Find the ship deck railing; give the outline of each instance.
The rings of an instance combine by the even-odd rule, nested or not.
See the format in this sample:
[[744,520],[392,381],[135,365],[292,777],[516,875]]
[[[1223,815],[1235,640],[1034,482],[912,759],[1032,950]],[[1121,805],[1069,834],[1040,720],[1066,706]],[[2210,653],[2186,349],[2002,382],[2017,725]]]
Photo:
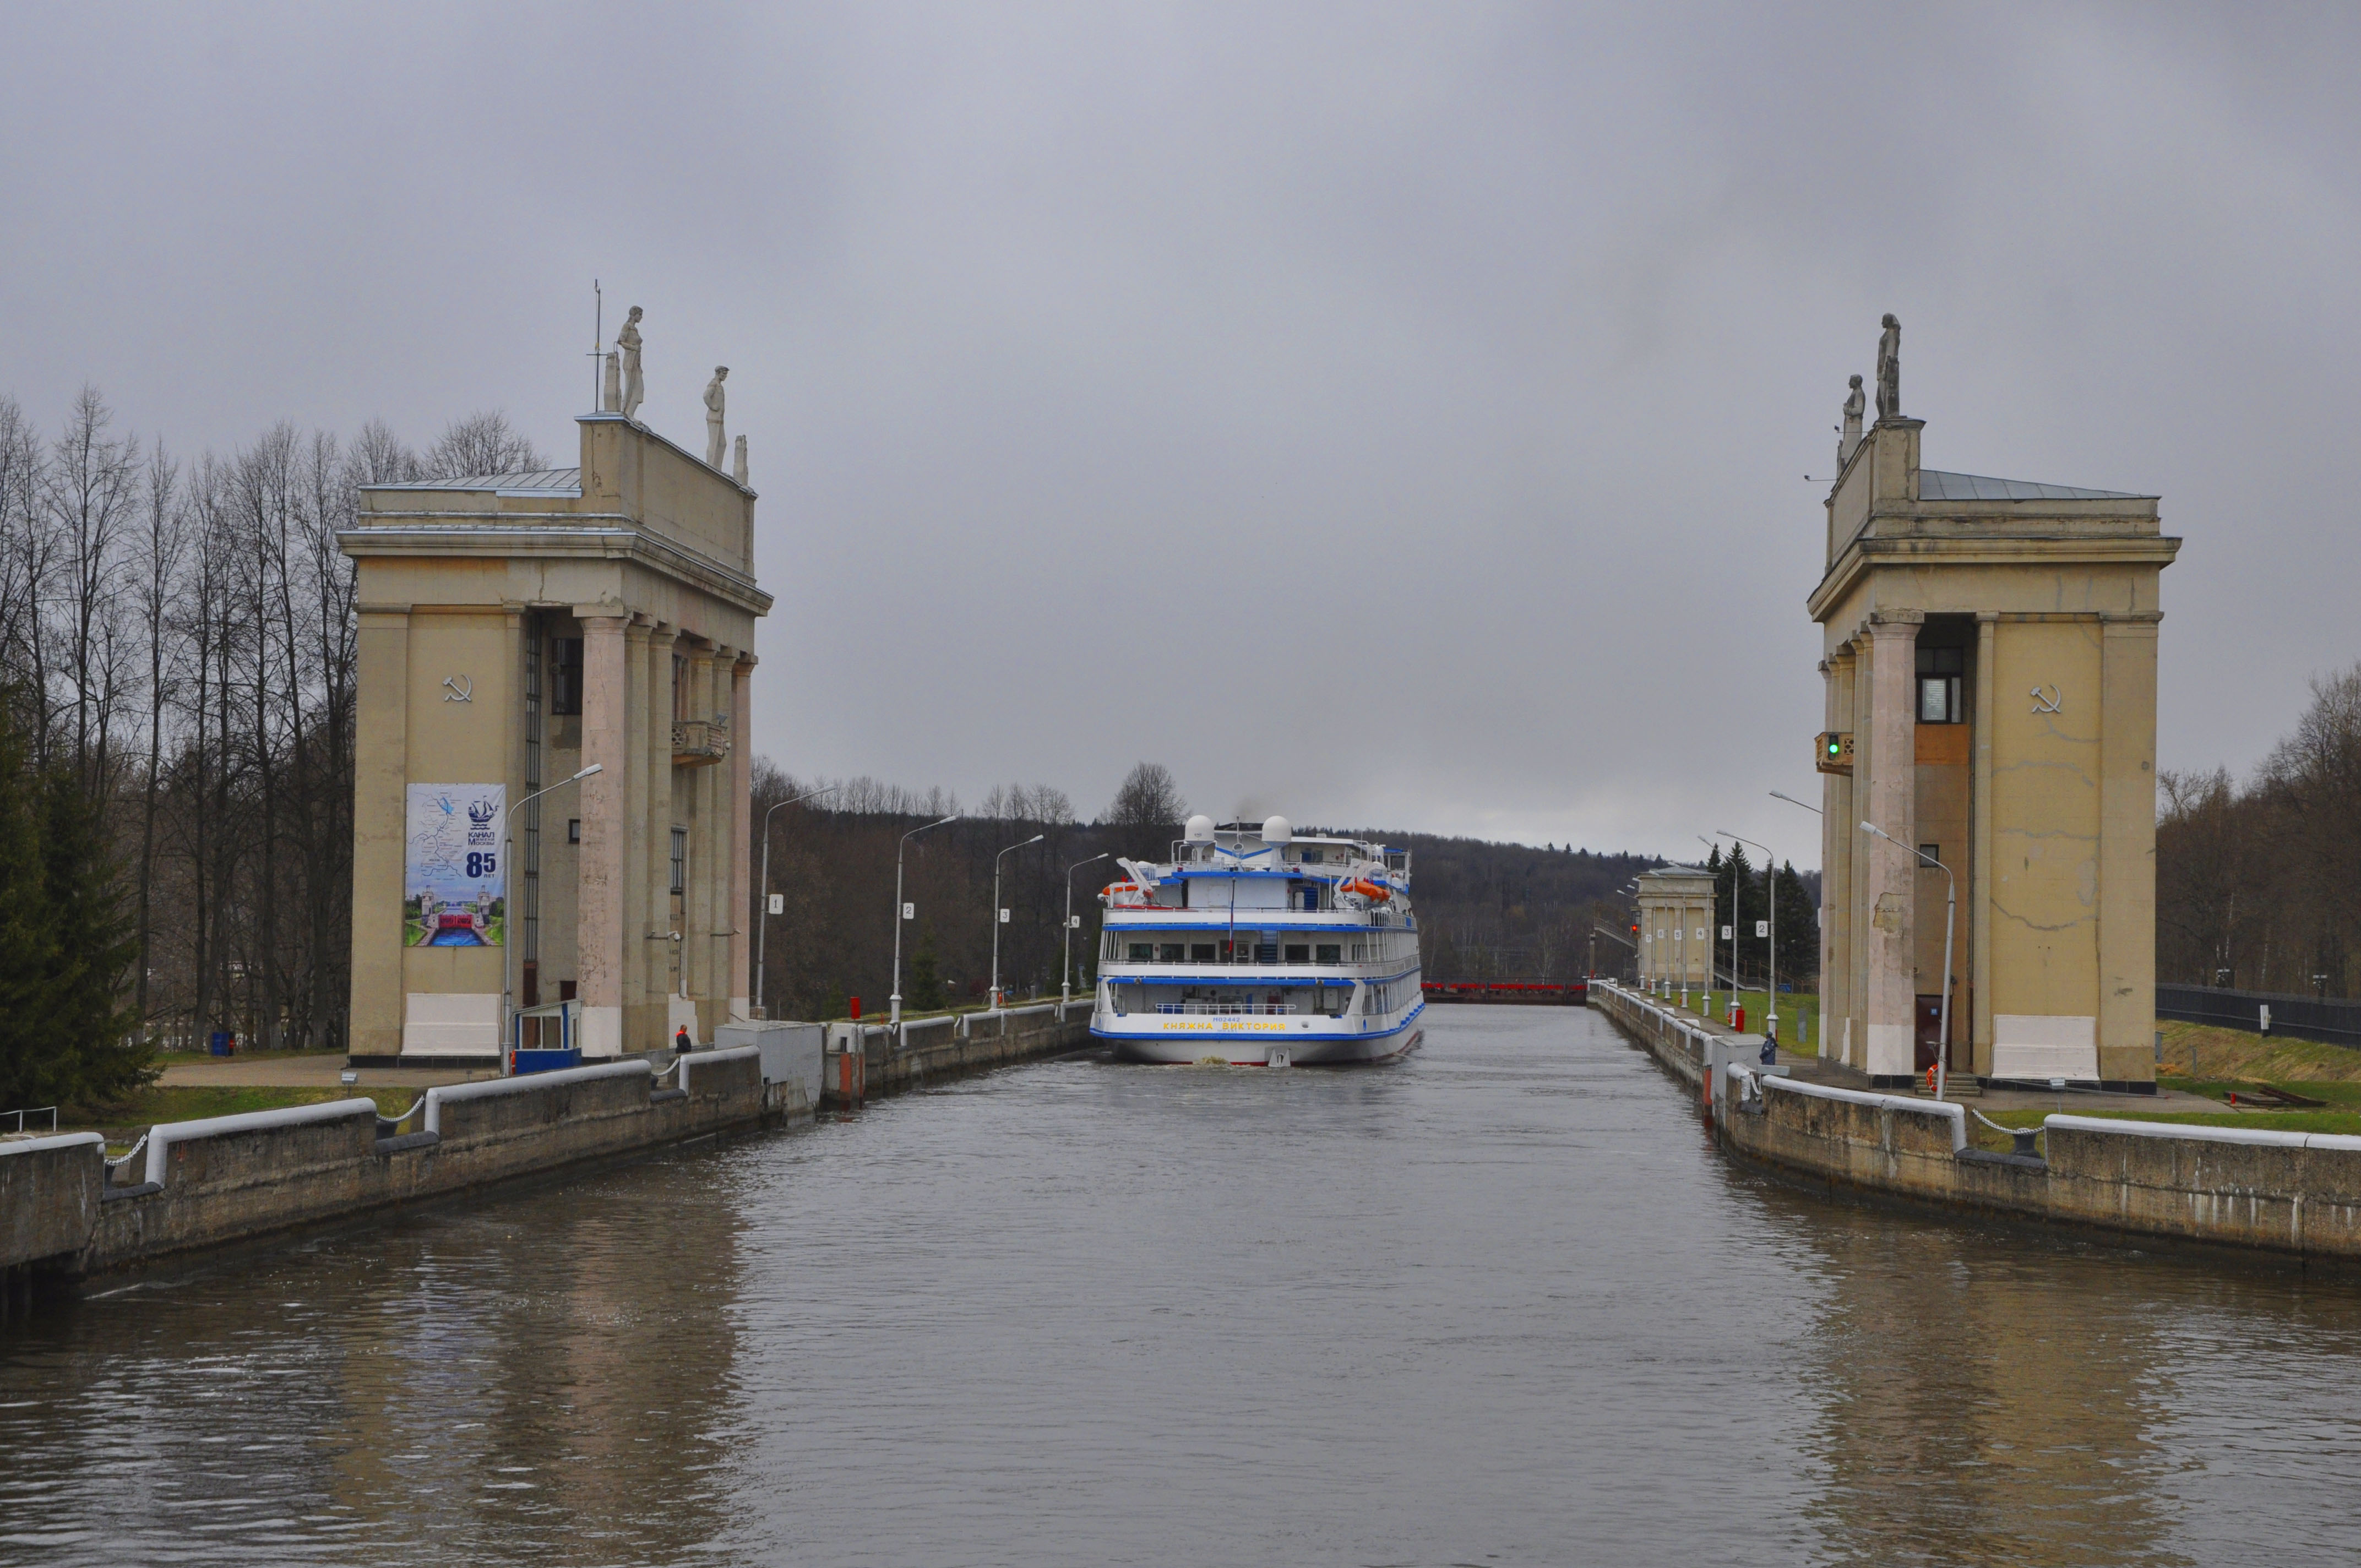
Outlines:
[[1154,1003],[1154,1010],[1158,1014],[1173,1015],[1238,1016],[1279,1016],[1295,1014],[1300,1009],[1290,1003],[1193,1002]]

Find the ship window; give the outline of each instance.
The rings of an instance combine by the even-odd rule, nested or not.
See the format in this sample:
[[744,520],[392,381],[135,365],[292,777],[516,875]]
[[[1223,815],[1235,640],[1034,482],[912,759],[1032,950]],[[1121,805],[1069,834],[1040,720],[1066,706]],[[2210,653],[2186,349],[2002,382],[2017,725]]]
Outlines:
[[1210,943],[1191,944],[1191,962],[1212,962],[1216,960],[1218,953],[1217,944]]
[[1146,943],[1131,943],[1128,948],[1128,961],[1152,961],[1152,945]]
[[1319,944],[1316,948],[1316,961],[1323,964],[1334,964],[1341,961],[1341,944]]
[[1160,943],[1158,956],[1160,962],[1178,962],[1183,959],[1183,945],[1179,943]]
[[1301,850],[1301,863],[1310,864],[1319,864],[1323,863],[1324,850],[1308,848]]
[[1290,944],[1286,946],[1285,961],[1291,964],[1311,962],[1311,951],[1309,944]]
[[1255,961],[1261,963],[1275,963],[1279,958],[1279,944],[1266,942],[1257,944],[1254,954]]

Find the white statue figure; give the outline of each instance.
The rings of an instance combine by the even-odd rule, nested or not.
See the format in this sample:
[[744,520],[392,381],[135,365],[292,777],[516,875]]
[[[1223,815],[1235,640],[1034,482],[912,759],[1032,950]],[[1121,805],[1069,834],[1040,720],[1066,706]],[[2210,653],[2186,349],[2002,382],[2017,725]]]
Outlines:
[[1900,328],[1897,317],[1889,313],[1883,317],[1883,332],[1879,342],[1877,356],[1877,410],[1879,421],[1900,418],[1899,391],[1900,367],[1899,362]]
[[606,412],[619,412],[620,408],[620,378],[618,350],[610,349],[604,355],[602,389],[600,411]]
[[748,437],[741,433],[735,439],[733,450],[732,476],[738,485],[743,488],[748,486]]
[[634,417],[644,393],[642,368],[642,338],[638,324],[643,313],[642,307],[634,305],[629,311],[626,322],[618,333],[617,348],[620,356],[621,398],[619,410],[627,419]]
[[1839,468],[1842,468],[1861,444],[1865,400],[1862,377],[1857,374],[1850,378],[1850,391],[1843,406],[1843,419],[1839,453]]
[[704,393],[708,437],[706,462],[718,472],[722,470],[728,449],[724,429],[725,416],[725,397],[723,384],[729,370],[726,366],[716,367],[714,374]]

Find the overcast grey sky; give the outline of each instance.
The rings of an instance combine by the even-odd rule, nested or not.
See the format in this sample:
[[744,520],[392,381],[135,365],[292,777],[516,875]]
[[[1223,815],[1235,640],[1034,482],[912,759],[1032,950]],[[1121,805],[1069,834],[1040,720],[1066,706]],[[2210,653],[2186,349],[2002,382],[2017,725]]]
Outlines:
[[453,414],[500,405],[562,463],[590,396],[591,287],[644,308],[650,422],[695,448],[709,367],[729,363],[731,429],[750,435],[763,581],[779,600],[760,641],[755,744],[792,770],[955,786],[1041,779],[1096,811],[1134,760],[1165,761],[1196,806],[1676,853],[1725,827],[1816,861],[1817,825],[1764,791],[1806,795],[1821,700],[1805,598],[1819,575],[1823,498],[1847,375],[1870,372],[1880,312],[1905,322],[1905,397],[1932,467],[2158,493],[2184,553],[2164,580],[2162,764],[2249,769],[2301,709],[2307,677],[2361,657],[2353,472],[2361,42],[2351,8],[1301,5],[1195,5],[14,7],[0,66],[0,387],[50,429],[84,379],[180,450],[238,444],[280,417],[346,432],[376,414],[423,444]]

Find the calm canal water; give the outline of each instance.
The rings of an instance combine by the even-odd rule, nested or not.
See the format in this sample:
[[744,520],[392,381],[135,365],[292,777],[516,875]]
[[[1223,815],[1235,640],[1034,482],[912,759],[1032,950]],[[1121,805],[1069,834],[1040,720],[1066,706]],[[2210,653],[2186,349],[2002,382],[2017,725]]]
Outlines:
[[797,1135],[763,1136],[368,1229],[50,1310],[0,1342],[0,1561],[124,1563],[1442,1564],[1901,1563],[2186,1563],[2346,1562],[2361,1552],[2361,1288],[1826,1203],[1733,1169],[1710,1151],[1683,1091],[1589,1012],[1443,1007],[1407,1064],[1353,1072],[1138,1069],[1079,1058],[1000,1072]]

